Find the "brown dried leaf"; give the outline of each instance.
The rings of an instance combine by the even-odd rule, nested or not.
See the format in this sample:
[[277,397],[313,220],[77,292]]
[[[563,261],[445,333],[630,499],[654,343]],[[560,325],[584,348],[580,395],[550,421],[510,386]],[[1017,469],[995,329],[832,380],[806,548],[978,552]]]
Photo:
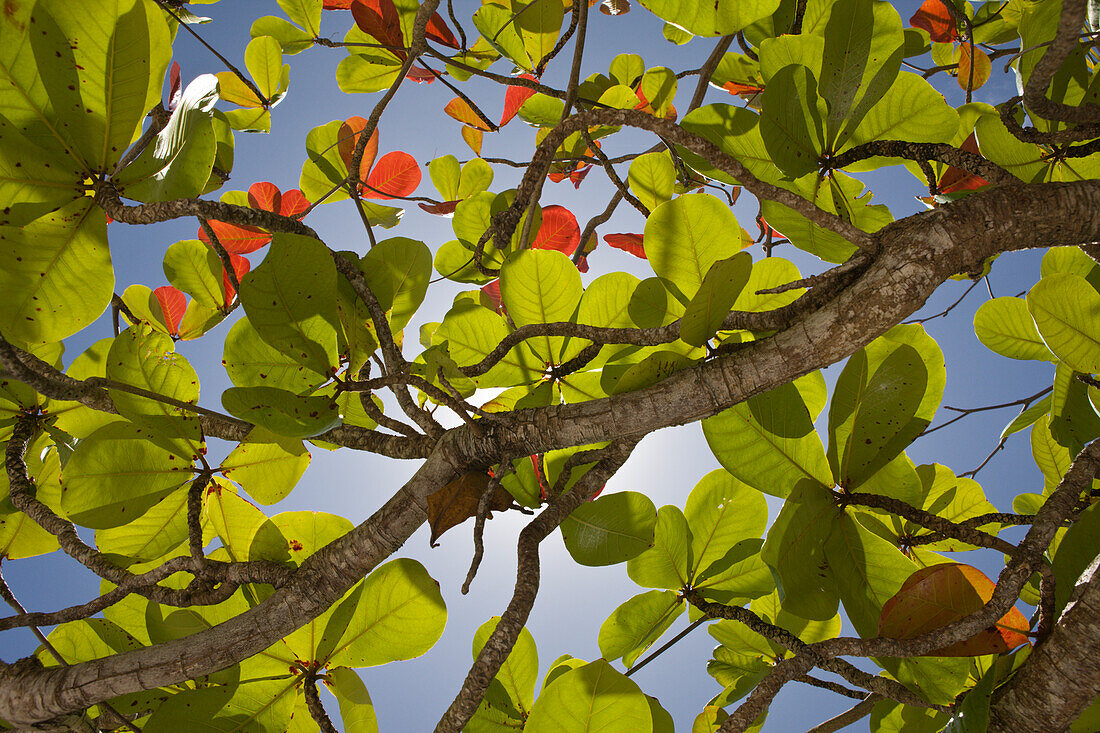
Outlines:
[[[490,478],[489,474],[471,470],[427,497],[428,509],[428,519],[431,529],[430,546],[437,547],[437,539],[449,529],[476,515],[480,499],[489,484]],[[489,504],[490,511],[505,511],[512,503],[512,496],[498,484],[492,493]]]
[[600,7],[600,11],[604,14],[614,16],[624,14],[630,11],[630,4],[629,0],[604,0]]

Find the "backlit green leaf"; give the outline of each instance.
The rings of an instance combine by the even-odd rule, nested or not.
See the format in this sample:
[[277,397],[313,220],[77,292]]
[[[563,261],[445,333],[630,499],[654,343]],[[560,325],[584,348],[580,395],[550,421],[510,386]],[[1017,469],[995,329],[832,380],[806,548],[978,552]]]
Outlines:
[[646,495],[635,492],[620,492],[600,497],[579,507],[561,523],[561,533],[567,549],[574,560],[583,565],[596,566],[613,564],[625,561],[640,554],[652,545],[657,517],[653,504]]
[[604,733],[651,733],[653,724],[650,709],[645,696],[634,682],[615,670],[603,659],[560,674],[540,695],[524,728],[525,733],[587,733],[597,731]]

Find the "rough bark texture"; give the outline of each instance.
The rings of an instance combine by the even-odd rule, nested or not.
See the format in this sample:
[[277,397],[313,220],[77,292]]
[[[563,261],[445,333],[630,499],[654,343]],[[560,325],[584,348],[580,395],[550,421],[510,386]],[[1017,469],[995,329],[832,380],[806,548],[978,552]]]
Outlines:
[[1100,694],[1100,652],[1097,641],[1100,637],[1100,562],[1094,561],[1080,579],[1073,597],[1060,618],[1051,635],[1033,650],[1026,664],[1001,691],[991,710],[989,733],[1014,733],[1018,731],[1060,731],[1066,729]]

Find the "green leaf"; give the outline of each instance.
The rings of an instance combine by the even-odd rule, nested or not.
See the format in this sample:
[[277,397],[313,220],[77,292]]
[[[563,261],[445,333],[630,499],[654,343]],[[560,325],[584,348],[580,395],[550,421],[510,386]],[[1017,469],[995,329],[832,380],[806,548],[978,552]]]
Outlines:
[[267,386],[286,390],[295,394],[309,394],[326,381],[327,377],[307,368],[285,356],[283,352],[265,342],[246,316],[233,325],[226,337],[222,362],[233,384],[239,387],[254,387]]
[[733,304],[748,282],[752,266],[751,256],[742,251],[730,259],[717,261],[710,269],[681,319],[680,338],[687,343],[696,346],[701,346],[715,335]]
[[634,682],[612,668],[606,660],[599,660],[561,674],[546,687],[536,702],[524,728],[525,733],[587,733],[597,731],[601,733],[651,733],[653,724],[650,709],[645,696]]
[[833,579],[825,555],[825,545],[842,513],[835,504],[828,489],[810,479],[802,479],[795,485],[771,528],[761,551],[761,556],[774,573],[783,607],[790,612],[807,619],[826,620],[836,615],[837,598]]
[[255,38],[263,36],[270,36],[277,40],[284,54],[293,55],[310,48],[313,44],[314,37],[297,26],[280,17],[274,16],[263,16],[253,21],[250,30],[250,37]]
[[336,79],[340,90],[348,94],[377,92],[389,88],[396,79],[403,63],[395,55],[382,49],[348,55],[337,66]]
[[216,77],[205,73],[189,83],[165,127],[142,153],[119,173],[120,192],[128,198],[144,202],[151,202],[196,197],[205,191],[215,160],[217,141],[212,121],[213,106],[218,99],[218,82]]
[[[433,336],[433,344],[446,344],[452,359],[461,367],[478,363],[499,344],[509,331],[503,317],[480,305],[462,304],[451,309]],[[500,386],[510,386],[537,381],[542,375],[543,365],[524,342],[514,348],[485,374],[474,379],[479,387]]]
[[574,560],[580,564],[590,566],[609,565],[625,561],[640,554],[652,545],[657,517],[653,504],[644,494],[627,491],[602,496],[577,508],[561,523],[561,533],[567,549]]
[[194,301],[210,308],[221,308],[225,302],[225,294],[222,288],[222,279],[223,265],[215,251],[198,240],[180,240],[169,246],[165,252],[163,266],[165,276],[174,287],[191,296]]
[[531,65],[526,69],[534,70],[539,64],[553,49],[558,38],[564,15],[563,3],[559,0],[512,0],[513,25],[521,40],[524,49]]
[[930,424],[941,399],[946,381],[944,358],[937,344],[918,324],[896,327],[851,357],[837,381],[829,413],[830,444],[828,458],[838,484],[851,491],[892,460]]
[[114,286],[114,277],[107,240],[105,217],[101,209],[92,205],[90,198],[82,198],[23,227],[0,227],[0,289],[5,295],[0,301],[0,325],[7,337],[30,343],[55,342],[74,334],[98,318],[110,302]]
[[239,495],[230,483],[216,477],[207,491],[204,503],[204,519],[208,522],[209,530],[213,534],[209,537],[204,536],[204,542],[208,542],[216,536],[221,542],[230,559],[234,561],[259,560],[285,561],[290,559],[288,542],[272,521],[251,503]]
[[320,32],[320,25],[322,13],[322,4],[313,0],[278,0],[279,6],[290,19],[313,37],[317,37]]
[[222,404],[229,413],[287,438],[302,438],[316,436],[340,424],[341,420],[337,405],[331,398],[322,396],[299,396],[282,389],[263,386],[248,387],[233,387],[222,393]]
[[[857,0],[840,0],[832,4],[829,20],[821,32],[825,40],[819,76],[821,97],[826,100],[829,110],[826,120],[827,140],[834,151],[864,122],[868,110],[877,105],[894,83],[900,67],[904,42],[901,20],[892,5],[868,3]],[[953,134],[957,128],[957,117],[955,126],[948,134]]]
[[346,667],[335,667],[328,670],[327,684],[337,699],[342,723],[346,733],[376,733],[379,729],[372,700],[367,689],[359,675],[354,671]]
[[903,73],[870,109],[856,128],[850,121],[843,150],[874,140],[890,139],[911,142],[950,142],[959,128],[959,115],[930,83],[915,74]]
[[396,332],[404,328],[424,299],[432,269],[432,259],[430,251],[423,242],[401,237],[379,241],[362,259],[360,265],[368,284],[384,310],[388,311],[391,329]]
[[[532,635],[526,628],[522,628],[516,642],[494,678],[506,694],[508,703],[523,717],[528,716],[534,702],[534,689],[538,674],[538,658],[536,645]],[[500,620],[500,616],[494,616],[478,628],[474,635],[472,649],[473,658],[476,659]]]
[[823,119],[828,113],[826,102],[818,96],[816,80],[811,70],[803,66],[790,65],[777,72],[768,83],[761,97],[762,110],[760,129],[763,142],[775,165],[792,178],[798,178],[818,170],[819,161],[825,148]]
[[416,560],[403,558],[391,561],[375,569],[358,588],[333,609],[333,619],[337,620],[346,614],[349,618],[346,629],[334,636],[328,627],[318,646],[320,651],[332,649],[325,657],[328,664],[358,667],[373,666],[420,656],[429,650],[441,636],[447,620],[446,606],[440,594],[438,584]]
[[702,422],[704,435],[715,457],[733,476],[754,489],[779,497],[786,497],[799,480],[807,478],[823,485],[833,485],[833,475],[802,392],[809,384],[796,381],[753,397]]
[[105,426],[80,442],[67,464],[62,479],[61,506],[67,516],[79,525],[98,529],[121,526],[140,516],[168,494],[191,479],[190,470],[191,466],[149,440],[147,431],[124,422]]
[[917,568],[916,564],[904,556],[896,546],[865,528],[855,517],[845,514],[835,521],[835,527],[829,536],[824,549],[835,587],[844,606],[844,610],[862,638],[876,637],[883,604],[896,594],[904,582]]
[[0,554],[11,560],[21,559],[45,554],[59,549],[58,538],[44,529],[23,512],[15,511],[6,496],[0,506]]
[[523,41],[513,21],[514,13],[521,8],[517,7],[514,9],[507,4],[505,6],[495,5],[483,5],[473,14],[472,19],[474,25],[486,41],[502,55],[510,59],[527,71],[532,71],[540,59],[530,60]]
[[1100,511],[1097,504],[1093,504],[1079,515],[1076,522],[1070,527],[1058,545],[1053,564],[1055,579],[1055,612],[1059,617],[1067,604],[1081,575],[1100,553]]
[[598,644],[603,658],[613,661],[622,657],[624,666],[628,668],[661,636],[684,611],[685,605],[682,599],[673,591],[652,590],[633,597],[614,610],[601,626],[598,636]]
[[[500,290],[505,308],[517,327],[531,324],[571,321],[582,296],[583,290],[579,271],[566,255],[556,250],[528,249],[509,257],[501,270]],[[544,336],[526,340],[538,358],[547,363],[559,363],[562,359],[564,338]]]
[[697,36],[711,37],[732,34],[755,22],[762,20],[774,13],[779,6],[779,0],[717,0],[712,4],[708,2],[683,2],[679,0],[640,0],[641,4],[659,17]]
[[1009,358],[1027,360],[1053,361],[1056,359],[1043,341],[1032,317],[1027,304],[1023,299],[1012,297],[1001,297],[984,302],[976,311],[974,317],[974,331],[979,341],[993,352]]
[[273,504],[286,497],[297,483],[310,463],[310,455],[301,440],[287,439],[256,428],[249,435],[247,440],[239,444],[222,462],[220,468],[223,475],[239,484],[255,499],[264,504]]
[[681,196],[657,207],[647,219],[644,232],[644,246],[648,261],[657,275],[665,280],[672,293],[685,305],[696,293],[714,262],[732,257],[740,250],[740,239],[729,235],[741,230],[730,208],[708,193]]
[[693,536],[683,512],[675,506],[667,505],[659,508],[653,538],[653,546],[627,561],[627,574],[635,582],[644,587],[669,589],[678,591],[689,586],[691,580]]
[[1029,407],[1023,410],[1005,427],[1000,436],[1001,439],[1027,428],[1043,417],[1049,412],[1051,404],[1051,399],[1049,395]]
[[297,692],[297,677],[289,675],[280,679],[256,680],[183,691],[174,695],[158,708],[143,726],[143,730],[149,733],[168,733],[182,729],[219,731],[246,730],[250,731],[273,730],[286,730],[290,723]]
[[1100,294],[1081,276],[1068,273],[1061,273],[1042,278],[1027,295],[1027,306],[1046,345],[1064,362],[1077,371],[1088,373],[1100,372]]
[[651,211],[660,205],[672,199],[676,180],[676,171],[668,152],[642,154],[632,162],[629,169],[627,182],[631,191],[645,207]]
[[707,474],[697,483],[688,496],[684,511],[691,536],[693,562],[691,572],[692,581],[698,579],[701,572],[720,560],[741,541],[760,537],[767,523],[768,512],[767,503],[763,496],[721,468]]
[[265,260],[242,280],[240,291],[241,302],[250,321],[262,339],[297,362],[326,377],[332,374],[339,364],[337,340],[338,320],[335,295],[336,271],[328,249],[317,240],[299,235],[276,233]]
[[957,711],[943,730],[944,733],[985,733],[988,727],[992,694],[997,680],[997,670],[996,666],[991,666],[980,678],[976,685],[969,691],[963,699]]
[[102,551],[128,557],[140,562],[150,562],[163,557],[187,540],[188,535],[187,520],[188,487],[182,487],[167,495],[141,516],[121,526],[96,530],[96,547]]
[[[164,14],[144,3],[131,0],[94,0],[88,3],[42,2],[35,7],[33,24],[45,35],[32,39],[36,62],[44,63],[42,83],[50,98],[56,122],[70,138],[75,155],[85,163],[89,171],[110,171],[132,141],[145,113],[160,97],[160,88],[171,54],[171,42]],[[57,37],[46,41],[54,31],[67,39],[57,45]],[[18,119],[4,112],[10,121],[19,125]],[[41,47],[35,41],[45,42]]]
[[601,383],[610,394],[621,394],[646,388],[663,380],[680,370],[688,368],[694,364],[692,360],[675,351],[663,350],[651,354],[640,361],[629,366],[615,379],[615,373],[609,369],[605,369],[601,377]]
[[1044,494],[1049,494],[1059,483],[1071,464],[1073,456],[1068,449],[1058,443],[1051,434],[1048,422],[1044,420],[1039,420],[1032,425],[1030,439],[1033,457],[1044,478]]
[[[134,387],[188,404],[198,404],[199,384],[196,372],[183,356],[174,351],[172,340],[166,335],[152,331],[145,326],[133,326],[115,338],[107,357],[106,377],[115,382]],[[163,401],[111,388],[109,394],[120,415],[152,431],[152,440],[189,463],[207,450],[198,419],[194,413]]]

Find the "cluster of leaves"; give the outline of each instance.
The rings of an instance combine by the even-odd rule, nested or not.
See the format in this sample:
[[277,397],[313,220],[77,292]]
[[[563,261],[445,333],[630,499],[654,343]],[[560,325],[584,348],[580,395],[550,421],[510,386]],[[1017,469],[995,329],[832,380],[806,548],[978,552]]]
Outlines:
[[[1001,437],[1027,429],[1045,488],[1015,497],[1012,516],[998,514],[977,482],[938,464],[915,465],[905,450],[932,425],[948,379],[940,347],[919,324],[867,327],[838,358],[850,356],[829,395],[819,359],[728,400],[716,389],[701,426],[720,469],[701,478],[683,505],[657,508],[642,492],[599,493],[633,429],[614,424],[614,407],[633,394],[650,395],[668,425],[700,418],[656,402],[660,386],[749,352],[760,356],[759,373],[795,357],[781,351],[796,319],[814,313],[873,265],[879,234],[895,221],[853,173],[903,166],[928,186],[930,209],[1016,184],[1096,179],[1095,124],[1055,119],[1012,99],[1000,109],[969,99],[991,74],[991,58],[1008,54],[1024,88],[1059,38],[1060,5],[928,0],[905,26],[892,5],[866,0],[640,0],[674,43],[723,36],[691,104],[674,107],[682,77],[631,52],[615,56],[606,71],[580,77],[587,7],[578,0],[484,0],[471,19],[478,38],[414,0],[278,0],[284,15],[255,20],[243,66],[181,83],[178,66],[169,75],[167,106],[160,101],[175,34],[203,20],[171,3],[146,0],[7,2],[0,25],[0,438],[6,441],[6,497],[0,507],[0,555],[12,560],[63,550],[101,576],[104,601],[60,613],[36,660],[43,666],[86,665],[126,651],[147,651],[264,612],[287,593],[306,594],[281,639],[232,656],[195,679],[166,678],[82,705],[101,728],[135,725],[150,733],[192,727],[308,731],[332,728],[316,696],[319,679],[335,694],[347,730],[377,730],[371,698],[354,669],[420,656],[438,641],[448,618],[439,587],[416,560],[363,556],[400,543],[428,514],[431,540],[474,516],[477,542],[488,511],[546,507],[528,528],[536,544],[559,524],[565,547],[580,565],[626,564],[627,575],[646,590],[618,606],[597,632],[601,660],[556,659],[535,696],[539,659],[522,610],[489,621],[473,635],[475,665],[492,665],[481,690],[472,673],[442,729],[553,731],[672,731],[671,716],[612,662],[631,668],[686,610],[697,624],[740,613],[708,628],[719,644],[706,668],[722,688],[695,719],[693,731],[759,729],[768,714],[753,695],[741,721],[726,711],[809,645],[838,637],[842,611],[862,640],[921,641],[983,611],[998,586],[975,568],[939,553],[995,551],[1037,572],[1018,597],[1042,610],[1034,625],[1009,603],[986,628],[906,656],[873,655],[883,674],[845,677],[875,694],[872,730],[969,730],[988,715],[992,690],[1028,662],[1032,634],[1047,634],[1097,550],[1092,486],[1071,487],[1073,510],[1033,558],[996,535],[1011,522],[1037,525],[1075,460],[1100,434],[1100,265],[1078,248],[1051,248],[1027,297],[991,299],[976,312],[974,332],[997,355],[1055,364],[1051,393],[1023,410]],[[271,130],[273,108],[289,94],[290,56],[318,45],[346,47],[335,78],[346,94],[385,92],[373,115],[319,124],[307,134],[298,190],[263,182],[207,200],[233,169],[234,134]],[[426,459],[431,489],[412,483],[385,527],[313,512],[264,513],[296,487],[310,462],[309,444]],[[379,152],[379,117],[402,80],[445,84],[458,94],[445,108],[476,157],[440,156],[426,165],[439,199],[420,196],[421,166],[405,151]],[[648,277],[610,271],[586,279],[601,217],[583,227],[565,206],[540,203],[544,180],[582,185],[602,169],[623,199],[646,217],[642,233],[604,233],[604,242],[644,260]],[[116,298],[107,216],[132,225],[197,215],[198,238],[171,243],[162,255],[167,286],[130,285]],[[199,374],[173,343],[203,337],[233,313],[221,360],[232,386],[219,396],[224,413],[199,406]],[[534,154],[519,187],[498,191],[483,149],[515,118],[534,128]],[[730,209],[742,188],[758,198],[761,231],[839,268],[805,278],[790,259],[750,255],[751,238]],[[1072,107],[1096,103],[1100,82],[1090,46],[1075,45],[1041,87]],[[371,246],[365,253],[332,250],[302,219],[318,208],[345,201],[357,210]],[[375,240],[375,229],[400,226],[406,200],[449,220],[455,238],[431,244],[401,236]],[[403,335],[424,300],[433,275],[467,286],[444,313],[420,318],[419,348]],[[629,156],[625,181],[605,154],[624,125],[659,133],[661,148]],[[113,302],[129,323],[65,364],[64,340],[88,330]],[[608,413],[607,423],[562,437],[544,426],[579,402]],[[499,123],[457,86],[478,75],[505,86]],[[548,86],[544,70],[575,37],[574,77],[565,91]],[[954,73],[968,100],[956,108],[927,79],[937,70]],[[348,27],[341,43],[320,35],[323,16]],[[221,462],[208,458],[208,437],[235,444]],[[465,425],[446,431],[436,411],[454,411]],[[784,500],[770,527],[764,494]],[[543,422],[526,431],[510,429],[533,413]],[[35,684],[0,671],[0,686]],[[724,101],[701,105],[708,81]],[[1096,705],[1077,723],[1084,731],[1098,719]],[[521,575],[516,600],[538,580]],[[905,70],[929,56],[937,69]],[[17,614],[4,627],[37,623]],[[387,389],[401,411],[382,407]],[[95,530],[87,545],[74,527]]]

